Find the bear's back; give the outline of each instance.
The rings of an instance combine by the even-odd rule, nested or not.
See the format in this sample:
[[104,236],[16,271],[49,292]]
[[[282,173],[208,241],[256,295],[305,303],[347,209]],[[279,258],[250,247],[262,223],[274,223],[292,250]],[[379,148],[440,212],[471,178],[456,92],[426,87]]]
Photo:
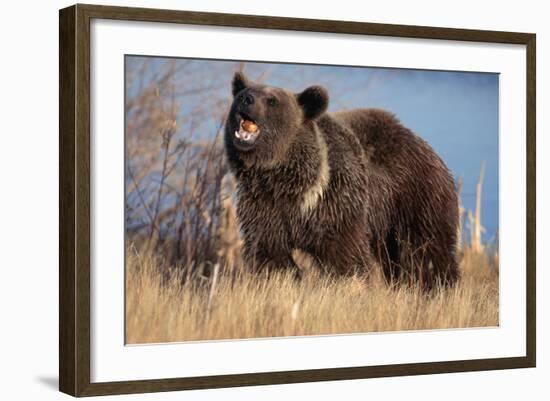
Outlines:
[[339,111],[331,114],[334,119],[354,133],[360,142],[369,160],[378,165],[388,165],[394,163],[403,151],[405,146],[417,145],[417,137],[400,123],[398,119],[391,113],[380,109],[355,109]]
[[[433,213],[445,214],[448,210],[454,211],[458,202],[456,196],[453,177],[443,161],[426,141],[401,124],[393,114],[379,109],[356,109],[329,113],[328,117],[354,134],[361,146],[366,162],[366,171],[369,189],[367,193],[371,207],[377,209],[371,220],[374,225],[383,226],[398,221],[400,225],[423,225],[434,217]],[[448,220],[452,227],[455,223],[456,218],[453,214]],[[391,218],[392,210],[398,210],[400,216],[395,215]],[[436,198],[437,202],[429,201]]]
[[386,171],[390,172],[393,180],[406,177],[413,178],[416,173],[428,174],[434,171],[448,175],[448,170],[444,163],[428,143],[403,125],[392,113],[379,109],[356,109],[352,110],[346,110],[330,113],[330,117],[353,133],[359,141],[371,168],[379,168],[381,172]]

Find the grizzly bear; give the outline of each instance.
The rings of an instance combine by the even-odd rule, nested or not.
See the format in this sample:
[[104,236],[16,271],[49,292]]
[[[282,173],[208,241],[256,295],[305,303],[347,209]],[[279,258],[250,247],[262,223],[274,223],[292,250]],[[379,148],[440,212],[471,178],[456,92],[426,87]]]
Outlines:
[[258,270],[293,269],[299,277],[301,271],[292,255],[295,250],[309,255],[324,270],[340,275],[369,270],[374,266],[381,266],[389,284],[418,282],[423,289],[431,289],[435,284],[453,285],[459,277],[457,253],[458,202],[453,179],[446,165],[426,142],[401,124],[393,114],[379,109],[363,109],[327,112],[329,98],[326,89],[314,85],[297,94],[284,89],[252,82],[238,71],[232,81],[233,102],[225,126],[225,147],[229,166],[237,181],[237,216],[243,237],[243,255],[247,264]]

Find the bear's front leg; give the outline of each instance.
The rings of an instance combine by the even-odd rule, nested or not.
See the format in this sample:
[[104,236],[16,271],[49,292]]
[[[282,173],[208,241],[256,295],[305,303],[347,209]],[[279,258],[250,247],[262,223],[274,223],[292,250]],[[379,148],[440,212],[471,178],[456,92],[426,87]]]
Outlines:
[[250,244],[246,241],[245,241],[243,254],[245,262],[248,268],[253,271],[256,272],[266,273],[268,275],[278,271],[291,271],[294,277],[298,279],[302,277],[302,270],[297,266],[292,257],[291,251],[287,250],[282,247],[274,247],[273,243],[269,246],[265,243],[258,243]]
[[370,243],[368,235],[359,223],[348,230],[343,230],[334,235],[327,236],[313,249],[311,253],[317,256],[320,263],[326,270],[338,276],[348,276],[360,272],[362,273],[367,272],[375,265],[375,260],[371,251]]

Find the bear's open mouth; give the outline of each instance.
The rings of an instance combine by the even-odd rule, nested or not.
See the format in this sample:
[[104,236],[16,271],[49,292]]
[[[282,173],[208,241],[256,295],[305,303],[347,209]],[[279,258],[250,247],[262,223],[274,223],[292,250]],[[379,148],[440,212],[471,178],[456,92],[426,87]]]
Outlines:
[[260,131],[258,124],[247,115],[243,113],[239,113],[238,118],[238,128],[235,133],[236,144],[242,147],[249,147],[254,144],[259,135]]

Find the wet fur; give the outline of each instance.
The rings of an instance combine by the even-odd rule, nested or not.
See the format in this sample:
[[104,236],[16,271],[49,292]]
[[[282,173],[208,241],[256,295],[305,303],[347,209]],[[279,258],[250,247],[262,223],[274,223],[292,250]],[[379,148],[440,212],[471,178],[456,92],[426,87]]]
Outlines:
[[[426,142],[406,128],[391,114],[383,110],[365,109],[327,113],[328,95],[322,87],[312,87],[297,95],[282,89],[252,83],[238,73],[233,80],[234,101],[226,126],[225,144],[229,164],[237,180],[238,195],[237,214],[244,239],[244,255],[249,264],[258,270],[284,268],[299,270],[291,254],[297,250],[308,253],[318,265],[333,273],[342,274],[367,270],[380,263],[389,284],[402,281],[419,282],[423,288],[430,289],[438,282],[452,285],[459,277],[456,255],[458,217],[457,198],[452,177],[443,162]],[[241,152],[233,145],[234,115],[242,108],[239,96],[250,91],[259,102],[251,109],[263,131],[260,135],[261,140],[251,152]],[[264,97],[274,95],[279,99],[276,107],[265,106]],[[320,181],[323,164],[328,163],[327,182]]]

